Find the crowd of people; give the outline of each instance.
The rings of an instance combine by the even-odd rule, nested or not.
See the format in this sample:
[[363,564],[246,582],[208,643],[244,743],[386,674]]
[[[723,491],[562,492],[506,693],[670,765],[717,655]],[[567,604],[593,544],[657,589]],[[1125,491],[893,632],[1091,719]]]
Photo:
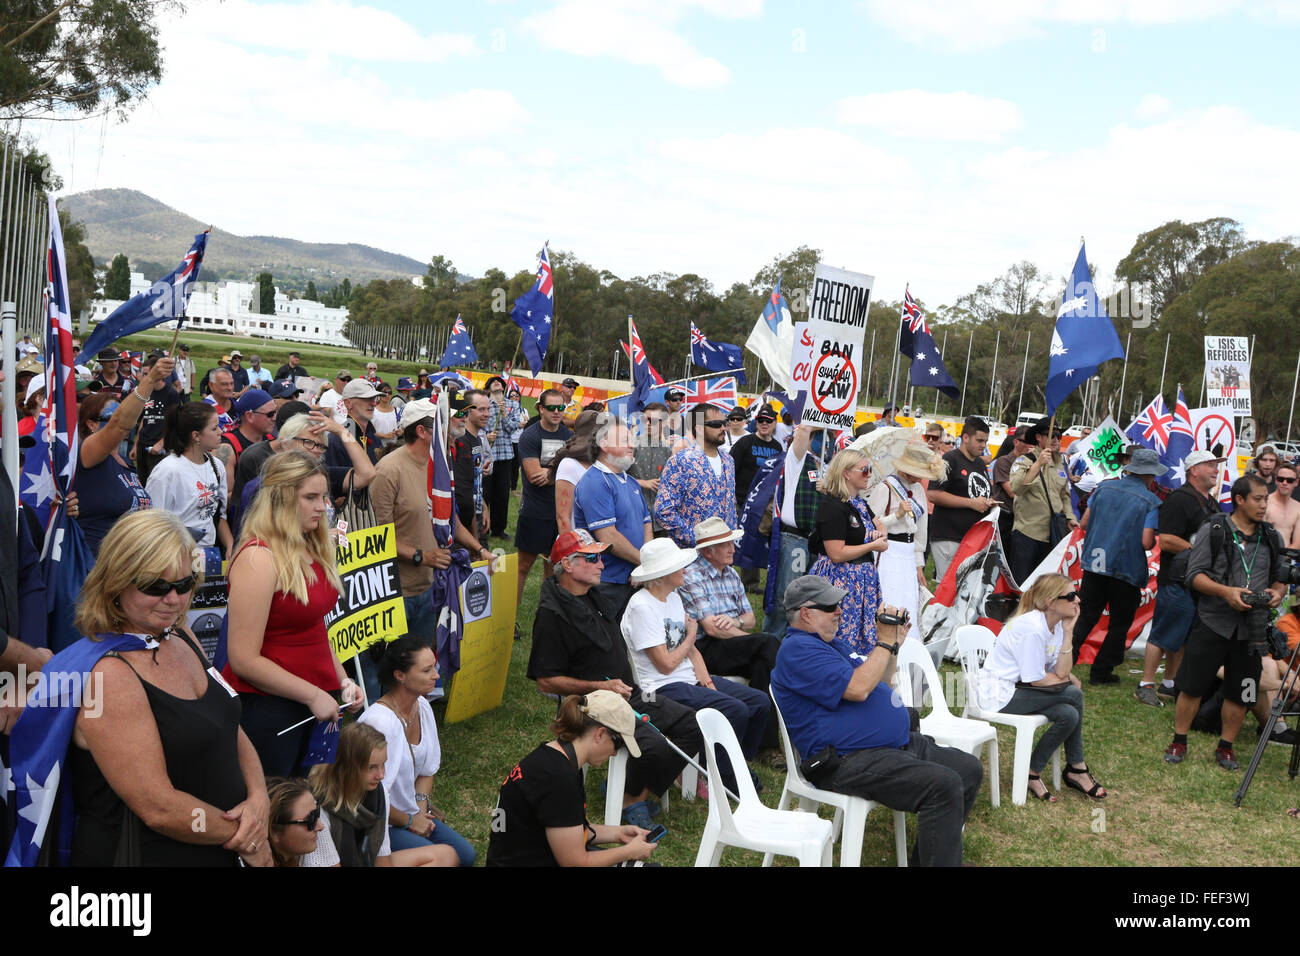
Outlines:
[[[1233,512],[1225,515],[1215,500],[1221,457],[1197,450],[1184,461],[1185,484],[1168,494],[1156,484],[1167,469],[1148,448],[1128,448],[1122,477],[1097,481],[1074,467],[1051,420],[1016,429],[991,458],[988,422],[971,416],[952,437],[938,424],[900,429],[889,407],[879,421],[844,439],[796,423],[764,399],[746,406],[687,405],[679,388],[631,418],[575,398],[582,385],[570,377],[527,402],[508,373],[467,389],[427,373],[386,383],[373,362],[355,379],[344,369],[310,395],[300,354],[291,352],[274,375],[234,349],[200,380],[183,344],[175,355],[148,354],[136,381],[107,349],[77,408],[78,465],[67,506],[94,558],[75,610],[80,641],[51,651],[21,639],[21,586],[5,584],[0,668],[81,667],[105,684],[103,721],[87,719],[87,704],[5,714],[15,754],[54,738],[72,796],[70,862],[89,865],[471,866],[478,854],[431,802],[443,756],[432,702],[441,696],[437,649],[441,574],[457,562],[494,561],[518,495],[514,535],[520,599],[534,564],[543,565],[536,616],[515,626],[516,640],[529,639],[527,677],[556,701],[553,737],[504,772],[485,860],[488,865],[648,865],[663,828],[661,798],[690,762],[713,762],[729,791],[760,762],[783,769],[779,722],[822,786],[920,815],[914,863],[959,865],[962,828],[984,778],[979,760],[929,739],[891,692],[900,645],[916,640],[931,584],[945,580],[966,534],[996,507],[1010,578],[1022,591],[978,677],[984,710],[1046,716],[1049,724],[1030,757],[1029,793],[1055,802],[1040,773],[1058,747],[1067,753],[1066,785],[1097,801],[1108,794],[1085,760],[1079,653],[1105,612],[1108,623],[1088,684],[1112,685],[1149,578],[1148,551],[1161,552],[1155,609],[1136,700],[1151,707],[1177,702],[1166,762],[1183,761],[1192,727],[1213,723],[1218,765],[1235,770],[1234,742],[1249,708],[1263,725],[1288,676],[1286,663],[1267,655],[1268,612],[1286,598],[1285,548],[1300,542],[1297,470],[1268,447],[1232,489]],[[360,654],[357,681],[347,674],[327,636],[326,618],[339,600],[339,520],[363,513],[392,528],[407,634]],[[213,559],[227,562],[228,609],[216,661],[211,661],[186,621]],[[618,826],[587,821],[581,770],[623,750],[629,755]],[[434,534],[427,477],[441,402],[448,406],[447,466],[456,481],[449,543]],[[709,707],[727,718],[748,767],[707,751],[694,715]],[[1037,570],[1060,539],[1081,528],[1081,580]],[[39,550],[26,504],[1,528],[21,555]],[[1294,649],[1300,628],[1291,614],[1278,624]],[[1296,732],[1276,721],[1275,741],[1289,744]],[[769,502],[753,500],[769,476],[776,482]],[[746,549],[749,512],[762,547]],[[750,593],[765,594],[761,622]],[[192,831],[194,807],[209,821]]]

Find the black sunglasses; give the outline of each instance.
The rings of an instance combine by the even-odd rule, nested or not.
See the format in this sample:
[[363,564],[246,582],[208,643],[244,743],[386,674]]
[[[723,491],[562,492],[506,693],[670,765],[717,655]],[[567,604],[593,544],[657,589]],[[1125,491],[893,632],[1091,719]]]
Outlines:
[[543,404],[539,406],[542,410],[553,412],[563,412],[567,406],[563,404]]
[[723,428],[726,424],[726,419],[720,420],[705,421],[703,424],[705,428]]
[[829,614],[840,613],[841,609],[839,605],[824,605],[817,604],[806,606],[823,613]]
[[775,418],[763,416],[759,416],[754,420],[759,424],[768,424],[773,423],[777,420]]
[[315,830],[321,815],[321,810],[319,805],[302,820],[289,820],[276,824],[280,826],[297,825],[301,825],[305,827],[309,830]]
[[1065,600],[1072,603],[1079,600],[1079,593],[1075,590],[1059,596],[1059,599]]
[[196,584],[195,575],[191,575],[175,581],[169,581],[162,579],[158,579],[142,584],[136,584],[137,590],[150,597],[164,597],[174,590],[180,595],[186,594],[193,590]]

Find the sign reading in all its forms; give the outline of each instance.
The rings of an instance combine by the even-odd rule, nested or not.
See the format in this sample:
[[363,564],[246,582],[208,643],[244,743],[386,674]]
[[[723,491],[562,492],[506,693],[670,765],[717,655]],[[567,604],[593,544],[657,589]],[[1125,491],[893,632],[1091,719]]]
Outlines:
[[337,549],[336,556],[342,587],[338,601],[325,618],[331,644],[340,661],[345,662],[367,647],[381,640],[390,641],[406,633],[407,625],[398,568],[394,525],[390,524],[347,532],[348,549]]
[[808,333],[812,341],[812,372],[807,385],[809,394],[800,423],[833,430],[852,430],[861,380],[864,335],[874,277],[818,263],[810,301]]

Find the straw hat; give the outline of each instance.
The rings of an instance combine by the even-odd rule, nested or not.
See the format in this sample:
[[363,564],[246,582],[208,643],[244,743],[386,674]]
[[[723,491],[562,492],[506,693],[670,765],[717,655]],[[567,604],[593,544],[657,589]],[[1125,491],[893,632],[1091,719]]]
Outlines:
[[947,465],[939,455],[921,443],[909,442],[894,463],[895,471],[919,478],[934,480],[943,480],[947,474]]
[[630,573],[630,581],[640,584],[664,577],[684,569],[695,561],[698,555],[695,548],[679,548],[670,538],[658,538],[647,543],[640,550],[640,565]]
[[729,528],[724,520],[718,517],[710,517],[696,524],[693,529],[695,540],[695,548],[698,550],[703,548],[740,540],[744,535],[743,530],[733,530]]

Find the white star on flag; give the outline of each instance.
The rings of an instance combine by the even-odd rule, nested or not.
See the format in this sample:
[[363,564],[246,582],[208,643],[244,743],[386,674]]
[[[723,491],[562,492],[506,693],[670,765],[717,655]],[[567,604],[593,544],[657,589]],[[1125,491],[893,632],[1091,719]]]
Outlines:
[[15,789],[12,779],[12,773],[0,760],[0,803],[7,804],[8,800],[7,794]]
[[925,360],[925,352],[918,351],[915,356],[916,360],[921,361]]
[[932,366],[929,370],[930,375],[933,376],[937,375],[939,371],[937,367]]
[[43,463],[39,472],[34,479],[29,474],[27,491],[34,496],[38,502],[52,500],[56,492],[55,484],[47,464]]
[[32,840],[33,845],[41,845],[52,813],[52,803],[56,796],[60,775],[59,763],[55,762],[44,784],[40,785],[28,774],[27,785],[31,800],[28,806],[18,810],[18,816],[30,821],[35,827]]

